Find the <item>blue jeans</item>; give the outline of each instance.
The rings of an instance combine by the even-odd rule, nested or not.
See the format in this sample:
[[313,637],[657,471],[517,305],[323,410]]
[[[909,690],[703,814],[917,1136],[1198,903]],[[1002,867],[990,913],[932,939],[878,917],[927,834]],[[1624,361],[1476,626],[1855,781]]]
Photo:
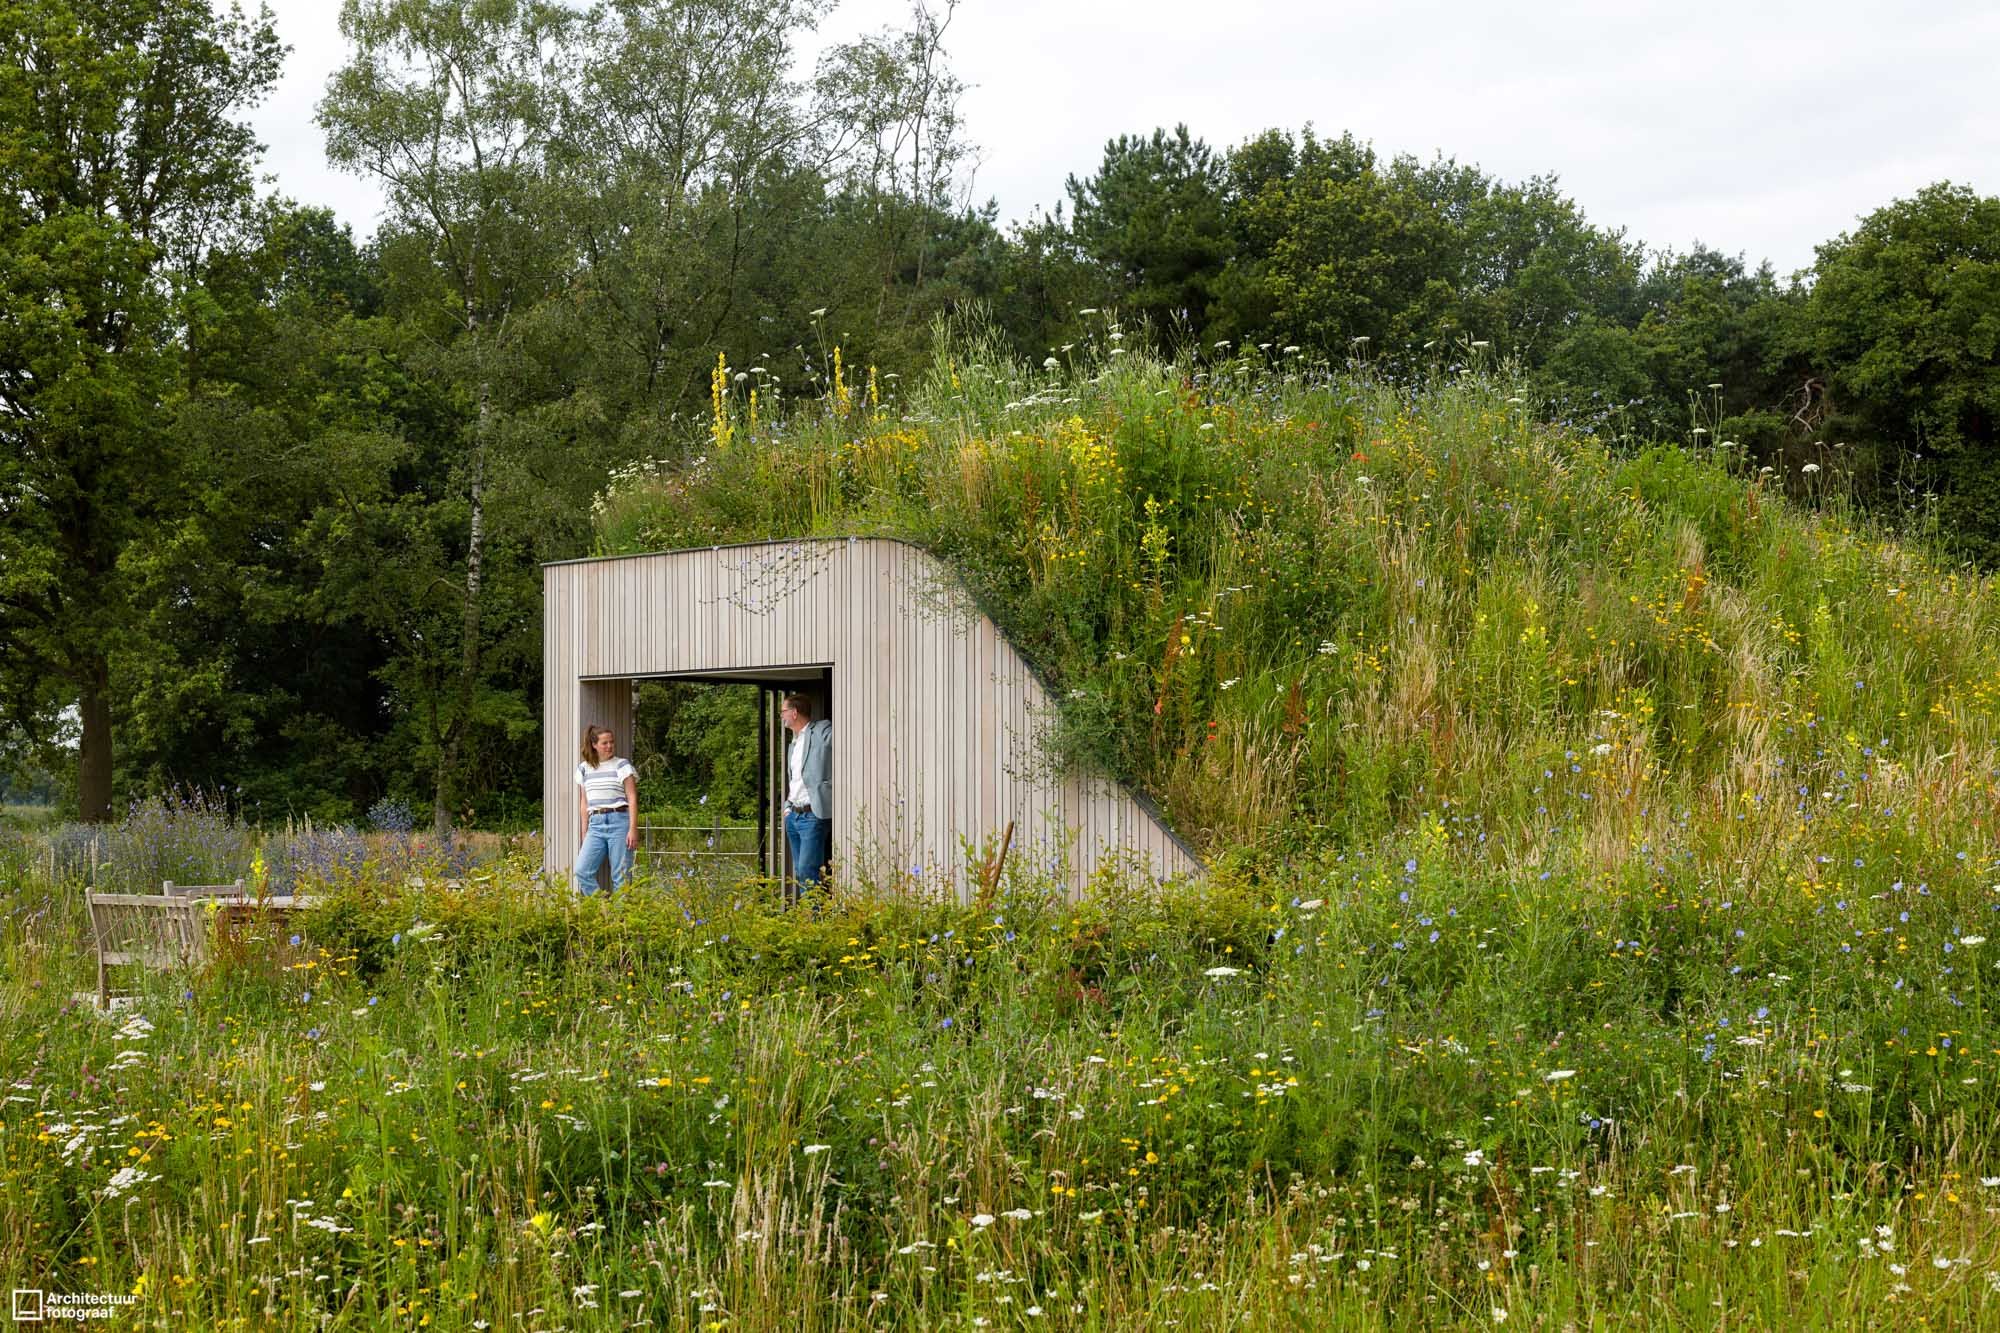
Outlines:
[[600,872],[606,860],[610,863],[611,887],[614,891],[624,886],[631,874],[634,859],[633,850],[625,844],[631,820],[629,811],[600,811],[589,814],[586,832],[575,860],[574,877],[579,892],[587,896],[596,893],[600,886]]
[[795,876],[801,890],[818,887],[823,881],[830,850],[830,821],[817,817],[809,811],[787,810],[784,819],[784,831],[791,854]]

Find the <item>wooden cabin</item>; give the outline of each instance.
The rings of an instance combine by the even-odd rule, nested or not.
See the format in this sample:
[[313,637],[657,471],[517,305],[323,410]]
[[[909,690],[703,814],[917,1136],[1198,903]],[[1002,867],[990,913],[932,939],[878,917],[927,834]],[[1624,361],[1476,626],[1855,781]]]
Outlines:
[[1009,865],[1031,864],[1060,875],[1077,894],[1099,868],[1112,861],[1160,878],[1199,875],[1201,863],[1145,799],[1106,779],[1053,770],[1037,738],[1053,707],[1045,685],[944,565],[917,546],[886,538],[794,540],[553,563],[545,566],[545,864],[550,875],[568,875],[576,845],[574,773],[582,727],[593,722],[614,729],[623,752],[631,743],[637,682],[661,678],[752,685],[763,691],[763,805],[758,834],[758,868],[765,874],[789,873],[779,820],[788,734],[776,722],[782,694],[796,690],[814,699],[814,717],[830,717],[834,734],[832,874],[891,883],[919,877],[969,894],[973,876],[964,847],[989,847],[1013,824]]

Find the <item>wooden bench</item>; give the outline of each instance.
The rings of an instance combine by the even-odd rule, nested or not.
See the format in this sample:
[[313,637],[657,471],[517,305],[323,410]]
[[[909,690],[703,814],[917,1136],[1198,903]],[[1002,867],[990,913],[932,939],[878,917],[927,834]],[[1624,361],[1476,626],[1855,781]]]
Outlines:
[[86,892],[96,953],[98,1003],[100,1008],[110,1007],[109,969],[122,966],[143,966],[166,970],[188,967],[206,958],[210,927],[204,906],[194,898],[163,894],[158,896]]

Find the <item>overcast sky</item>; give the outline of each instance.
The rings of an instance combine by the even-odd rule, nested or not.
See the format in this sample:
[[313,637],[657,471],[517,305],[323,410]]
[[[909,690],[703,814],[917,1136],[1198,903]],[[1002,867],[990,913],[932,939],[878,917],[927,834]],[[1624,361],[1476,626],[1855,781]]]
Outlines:
[[[1061,201],[1065,176],[1095,170],[1107,138],[1182,122],[1215,147],[1230,147],[1268,127],[1355,133],[1382,153],[1446,154],[1510,181],[1552,172],[1591,218],[1657,248],[1705,244],[1789,271],[1811,264],[1815,245],[1853,227],[1857,217],[1940,178],[2000,193],[2000,121],[1992,98],[2000,52],[2000,7],[1987,0],[1933,0],[1904,4],[1743,0],[1728,4],[1545,0],[1531,4],[1399,2],[1297,4],[1262,0],[964,0],[945,39],[951,69],[972,88],[962,104],[969,138],[981,147],[973,197],[997,199],[1003,221]],[[343,53],[335,0],[270,0],[281,39],[294,48],[275,96],[254,115],[278,189],[301,202],[330,205],[364,237],[378,220],[379,192],[328,167],[312,109]],[[832,41],[902,22],[905,0],[843,0],[819,33]]]

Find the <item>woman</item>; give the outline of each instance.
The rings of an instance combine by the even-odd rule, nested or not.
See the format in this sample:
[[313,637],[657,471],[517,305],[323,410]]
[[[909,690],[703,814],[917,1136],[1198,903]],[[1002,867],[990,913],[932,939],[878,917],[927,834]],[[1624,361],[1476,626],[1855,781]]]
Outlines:
[[594,724],[586,727],[581,744],[581,760],[576,771],[580,844],[575,861],[575,880],[580,892],[588,896],[598,890],[600,868],[609,857],[613,891],[623,887],[631,873],[637,841],[636,771],[629,761],[615,755],[615,737],[609,729]]

